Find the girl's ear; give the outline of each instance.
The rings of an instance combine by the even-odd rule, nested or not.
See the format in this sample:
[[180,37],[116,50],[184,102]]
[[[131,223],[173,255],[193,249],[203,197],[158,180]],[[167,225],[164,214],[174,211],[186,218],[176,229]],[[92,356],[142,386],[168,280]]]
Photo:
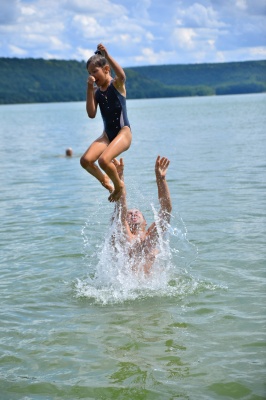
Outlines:
[[110,73],[110,66],[108,65],[106,65],[102,68],[104,68],[105,73]]

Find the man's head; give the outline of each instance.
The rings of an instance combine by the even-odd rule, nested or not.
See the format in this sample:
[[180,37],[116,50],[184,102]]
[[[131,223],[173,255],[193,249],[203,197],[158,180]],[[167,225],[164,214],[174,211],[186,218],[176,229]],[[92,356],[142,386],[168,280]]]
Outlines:
[[136,209],[131,209],[127,211],[127,215],[126,219],[128,224],[130,228],[130,230],[139,229],[145,229],[145,228],[147,224],[145,219],[143,215],[140,210]]
[[73,155],[73,151],[72,148],[68,148],[65,150],[65,154],[67,157],[71,157]]

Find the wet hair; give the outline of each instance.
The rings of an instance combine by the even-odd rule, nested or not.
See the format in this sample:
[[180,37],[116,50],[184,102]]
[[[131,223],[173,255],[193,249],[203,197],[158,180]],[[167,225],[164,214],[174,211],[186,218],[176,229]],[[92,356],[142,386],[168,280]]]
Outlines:
[[92,56],[88,59],[88,60],[86,64],[86,69],[88,70],[90,64],[92,64],[97,67],[105,67],[103,66],[108,65],[108,63],[105,57],[104,57],[100,54],[96,54]]

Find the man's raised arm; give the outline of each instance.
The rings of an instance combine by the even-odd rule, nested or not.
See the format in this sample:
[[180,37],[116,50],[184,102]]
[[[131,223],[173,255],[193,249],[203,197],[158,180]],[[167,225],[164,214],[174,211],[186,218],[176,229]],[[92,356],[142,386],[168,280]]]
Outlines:
[[[167,171],[170,161],[166,157],[162,157],[158,156],[156,160],[155,167],[155,172],[158,191],[158,197],[160,205],[159,217],[159,221],[160,229],[164,232],[167,228],[166,224],[169,224],[170,222],[172,207],[170,193],[166,179],[166,175]],[[158,235],[157,228],[157,223],[154,222],[148,229],[148,234],[151,241],[155,241]]]
[[155,167],[155,171],[156,179],[158,190],[158,197],[160,204],[161,208],[160,213],[162,218],[169,223],[170,221],[170,214],[172,210],[172,205],[171,200],[170,193],[166,179],[166,175],[168,167],[170,163],[170,162],[166,157],[162,157],[162,159],[159,155],[156,160]]

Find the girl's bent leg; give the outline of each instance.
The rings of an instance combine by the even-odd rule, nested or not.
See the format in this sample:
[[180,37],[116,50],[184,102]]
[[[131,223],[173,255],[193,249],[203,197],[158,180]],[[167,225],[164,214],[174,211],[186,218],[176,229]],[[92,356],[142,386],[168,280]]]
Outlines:
[[115,158],[125,151],[130,147],[132,137],[131,132],[129,127],[123,127],[119,133],[113,141],[109,145],[100,156],[98,161],[100,166],[106,173],[112,181],[114,185],[114,190],[108,198],[111,202],[119,200],[123,192],[124,184],[119,177],[115,166],[112,161]]
[[81,166],[88,172],[99,180],[104,187],[111,192],[113,191],[113,187],[110,182],[110,178],[100,170],[100,169],[95,163],[96,161],[104,151],[107,147],[109,143],[108,142],[104,135],[103,135],[92,143],[85,153],[81,156],[80,162]]

